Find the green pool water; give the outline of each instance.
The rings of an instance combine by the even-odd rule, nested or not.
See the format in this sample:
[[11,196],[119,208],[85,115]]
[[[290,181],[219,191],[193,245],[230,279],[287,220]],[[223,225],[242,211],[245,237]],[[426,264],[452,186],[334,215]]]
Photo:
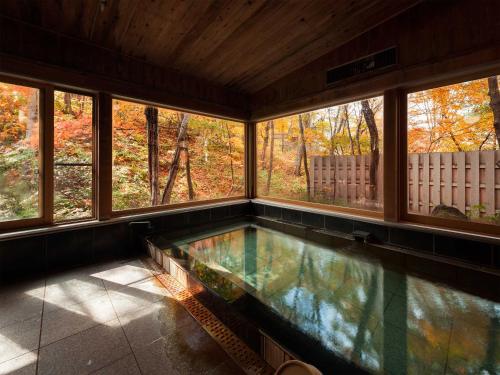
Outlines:
[[375,258],[360,256],[356,248],[363,245],[347,241],[344,246],[332,249],[289,235],[251,224],[238,226],[182,240],[175,245],[194,260],[193,271],[210,287],[231,302],[240,296],[238,289],[242,288],[300,331],[320,341],[323,346],[336,355],[372,373],[403,374],[500,374],[500,304],[495,302],[405,273],[384,268]]

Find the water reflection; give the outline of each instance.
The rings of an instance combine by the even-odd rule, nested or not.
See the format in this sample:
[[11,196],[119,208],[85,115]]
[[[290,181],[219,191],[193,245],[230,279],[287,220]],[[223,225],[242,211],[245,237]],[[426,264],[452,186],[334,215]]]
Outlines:
[[375,261],[328,249],[285,234],[254,226],[249,226],[184,244],[181,248],[194,259],[194,270],[202,280],[229,301],[240,297],[244,288],[299,330],[319,341],[328,350],[374,373],[403,374],[444,374],[500,374],[500,304],[496,303],[412,276],[385,269]]

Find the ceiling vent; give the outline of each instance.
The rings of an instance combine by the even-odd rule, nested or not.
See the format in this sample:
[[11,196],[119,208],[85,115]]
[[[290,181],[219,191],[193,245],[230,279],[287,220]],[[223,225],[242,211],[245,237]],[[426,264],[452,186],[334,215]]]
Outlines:
[[370,72],[377,71],[396,65],[397,59],[396,47],[395,47],[373,54],[358,60],[356,60],[347,64],[333,68],[327,71],[327,84],[331,84],[353,77],[365,74]]

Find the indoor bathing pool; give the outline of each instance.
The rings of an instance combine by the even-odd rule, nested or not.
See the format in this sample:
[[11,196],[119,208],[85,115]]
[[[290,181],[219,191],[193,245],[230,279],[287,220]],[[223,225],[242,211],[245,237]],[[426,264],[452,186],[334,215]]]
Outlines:
[[[318,367],[325,373],[335,373],[332,368],[350,368],[358,372],[400,374],[500,374],[500,305],[498,301],[498,284],[485,287],[490,293],[465,292],[433,280],[419,273],[406,271],[404,265],[388,264],[370,253],[371,246],[340,238],[332,241],[336,246],[328,247],[254,224],[245,223],[171,241],[160,236],[150,239],[165,255],[177,260],[189,273],[230,308],[234,308],[292,353]],[[446,272],[448,266],[443,263],[442,268]]]

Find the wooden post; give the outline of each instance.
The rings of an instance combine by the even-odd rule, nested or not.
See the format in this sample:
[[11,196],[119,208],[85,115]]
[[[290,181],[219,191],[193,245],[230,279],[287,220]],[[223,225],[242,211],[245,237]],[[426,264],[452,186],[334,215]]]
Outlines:
[[403,114],[401,108],[406,102],[402,103],[403,93],[395,89],[387,90],[384,94],[383,154],[384,174],[384,191],[383,199],[384,207],[384,220],[395,222],[399,220],[401,211],[401,205],[406,203],[401,195],[404,190],[401,185],[403,181],[406,183],[406,142],[403,142],[403,126],[406,126],[406,120],[402,125],[401,121]]
[[54,220],[53,216],[54,190],[54,104],[54,92],[52,87],[47,87],[40,91],[42,98],[40,101],[41,106],[40,107],[42,115],[41,117],[40,115],[43,141],[41,143],[40,155],[42,155],[42,191],[39,197],[43,197],[42,210],[43,222],[46,224],[52,224]]
[[257,136],[256,138],[257,130],[257,123],[253,122],[245,122],[245,130],[244,134],[245,138],[245,196],[250,199],[257,197],[257,156]]
[[104,220],[111,218],[112,210],[112,132],[112,98],[110,94],[104,93],[99,93],[97,103],[97,111],[98,115],[97,132],[98,147],[97,158],[97,173],[98,189],[97,194],[98,220]]

